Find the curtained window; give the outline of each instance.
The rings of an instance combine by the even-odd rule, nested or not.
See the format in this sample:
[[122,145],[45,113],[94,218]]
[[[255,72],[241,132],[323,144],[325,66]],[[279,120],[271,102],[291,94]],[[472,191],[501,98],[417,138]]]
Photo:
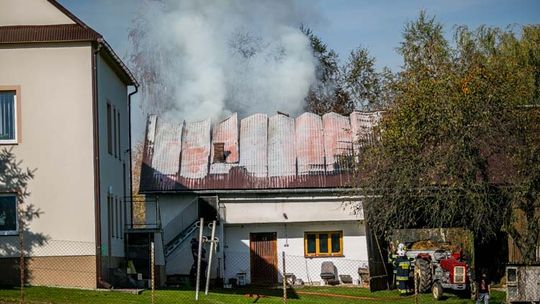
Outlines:
[[17,137],[17,132],[16,128],[17,124],[16,109],[16,91],[0,91],[0,143],[16,143]]

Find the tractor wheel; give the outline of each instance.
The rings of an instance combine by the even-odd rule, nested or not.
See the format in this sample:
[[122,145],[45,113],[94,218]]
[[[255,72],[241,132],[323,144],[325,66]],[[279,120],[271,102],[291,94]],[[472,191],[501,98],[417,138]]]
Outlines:
[[415,267],[414,274],[416,287],[419,293],[425,293],[430,291],[432,280],[432,274],[430,265],[429,261],[422,259],[416,259],[415,263]]
[[434,299],[438,301],[439,300],[441,299],[443,294],[443,290],[442,286],[439,282],[435,282],[432,287],[432,294]]

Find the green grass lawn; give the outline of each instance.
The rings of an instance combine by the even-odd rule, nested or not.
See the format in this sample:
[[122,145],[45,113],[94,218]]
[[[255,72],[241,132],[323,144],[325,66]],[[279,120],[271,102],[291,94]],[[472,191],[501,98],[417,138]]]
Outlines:
[[[128,294],[112,291],[98,291],[40,287],[27,287],[25,291],[25,303],[46,303],[63,304],[70,303],[93,304],[102,304],[109,303],[128,304],[151,303],[151,291],[145,291],[139,295]],[[415,297],[399,297],[396,291],[383,291],[372,293],[363,288],[339,287],[304,287],[288,291],[289,303],[399,303],[415,303]],[[207,296],[201,293],[199,303],[283,303],[281,290],[257,289],[219,289],[213,291]],[[156,303],[196,303],[194,299],[194,291],[170,289],[172,290],[159,290],[155,292]],[[445,298],[438,302],[432,299],[428,293],[419,296],[418,303],[447,303],[451,304],[466,303],[473,303],[473,301],[459,298],[453,295],[445,293]],[[0,303],[19,303],[19,289],[0,289]],[[494,290],[490,303],[504,303],[506,293]]]

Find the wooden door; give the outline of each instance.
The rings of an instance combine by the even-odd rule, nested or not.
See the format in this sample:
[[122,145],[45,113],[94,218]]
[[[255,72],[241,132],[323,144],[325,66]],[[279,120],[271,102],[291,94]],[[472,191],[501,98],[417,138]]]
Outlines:
[[373,291],[385,290],[389,289],[389,281],[391,278],[389,275],[388,266],[384,254],[383,249],[387,247],[386,244],[381,244],[384,241],[380,239],[372,232],[368,223],[367,222],[365,226],[366,232],[366,237],[368,253],[368,260],[369,274],[370,278],[369,285],[370,291],[375,292]]
[[277,280],[278,271],[277,266],[277,235],[274,231],[270,233],[250,233],[250,253],[251,283],[264,285],[275,284]]

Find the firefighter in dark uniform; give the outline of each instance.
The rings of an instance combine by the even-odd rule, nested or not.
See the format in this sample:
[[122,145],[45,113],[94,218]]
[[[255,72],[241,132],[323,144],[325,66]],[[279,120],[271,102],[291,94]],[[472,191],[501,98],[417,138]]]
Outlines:
[[[193,263],[190,272],[190,284],[195,287],[196,279],[197,268],[198,252],[199,242],[196,238],[192,238],[191,243],[191,250],[193,259]],[[208,263],[206,260],[206,251],[204,247],[202,247],[201,254],[201,260],[200,277],[201,277],[200,281],[205,282],[206,270]]]
[[396,272],[396,277],[397,287],[401,295],[405,295],[411,292],[410,283],[410,272],[412,267],[412,263],[406,256],[406,249],[403,244],[399,244],[397,254],[398,252],[398,257],[394,261],[394,268]]

